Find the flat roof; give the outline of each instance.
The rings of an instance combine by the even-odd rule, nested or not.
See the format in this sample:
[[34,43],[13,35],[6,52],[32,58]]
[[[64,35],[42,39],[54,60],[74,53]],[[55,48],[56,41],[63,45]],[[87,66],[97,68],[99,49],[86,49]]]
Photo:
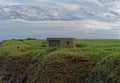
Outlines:
[[50,37],[52,38],[46,38],[49,39],[76,39],[74,38],[54,38]]

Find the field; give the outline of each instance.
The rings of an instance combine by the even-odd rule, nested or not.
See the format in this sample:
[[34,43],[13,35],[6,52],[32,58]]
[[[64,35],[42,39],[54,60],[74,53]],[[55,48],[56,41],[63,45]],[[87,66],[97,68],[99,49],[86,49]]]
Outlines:
[[104,39],[79,39],[75,40],[76,44],[80,44],[82,47],[76,48],[78,47],[73,48],[55,47],[47,47],[46,44],[46,40],[34,39],[29,38],[27,39],[20,39],[4,40],[4,41],[0,43],[0,83],[51,83],[120,83],[120,40]]

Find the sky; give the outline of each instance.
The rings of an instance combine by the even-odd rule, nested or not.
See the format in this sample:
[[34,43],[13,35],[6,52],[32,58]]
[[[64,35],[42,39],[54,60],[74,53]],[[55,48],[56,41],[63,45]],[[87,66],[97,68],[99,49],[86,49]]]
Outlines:
[[[50,21],[52,20],[44,21],[32,21],[21,19],[3,20],[5,21],[0,20],[0,40],[15,38],[19,38],[34,37],[38,38],[55,37],[72,37],[86,39],[120,39],[120,0],[0,0],[0,4],[1,6],[16,5],[32,5],[40,7],[40,6],[44,6],[52,8],[57,8],[66,9],[72,11],[78,10],[81,11],[80,9],[85,8],[87,9],[83,11],[88,11],[85,13],[90,13],[91,15],[90,17],[86,16],[83,15],[85,14],[81,14],[79,15],[85,17],[80,20],[74,20],[66,21],[62,20],[58,21]],[[98,17],[93,16],[94,14]]]

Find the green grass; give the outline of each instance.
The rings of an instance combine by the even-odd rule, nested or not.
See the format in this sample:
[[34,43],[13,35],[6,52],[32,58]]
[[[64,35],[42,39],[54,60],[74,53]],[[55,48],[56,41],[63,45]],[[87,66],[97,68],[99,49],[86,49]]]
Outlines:
[[99,82],[106,83],[120,83],[120,55],[116,54],[114,54],[114,55],[106,57],[107,58],[103,58],[105,59],[103,60],[97,64],[92,73],[91,74],[91,75],[88,80],[88,83],[101,83]]
[[91,40],[93,39],[89,40],[91,39],[87,40],[83,39],[82,40],[78,39],[76,40],[76,44],[79,44],[85,46],[81,48],[58,48],[60,47],[52,48],[47,48],[45,45],[45,40],[29,40],[25,39],[23,40],[7,40],[3,41],[3,42],[0,46],[0,54],[3,53],[1,54],[6,54],[16,56],[16,55],[18,56],[19,54],[22,55],[21,53],[27,53],[25,52],[30,53],[28,52],[35,54],[36,54],[42,51],[46,51],[45,50],[49,52],[56,49],[64,51],[77,51],[75,52],[83,51],[87,53],[88,53],[88,55],[92,56],[98,56],[98,58],[97,57],[96,57],[96,61],[100,61],[98,59],[100,55],[101,58],[101,56],[105,57],[103,56],[107,56],[114,53],[119,53],[120,49],[120,40],[113,40],[107,39],[105,40],[101,39],[103,40],[98,39],[97,41],[97,39]]
[[[118,59],[120,56],[120,40],[104,39],[78,39],[74,42],[77,44],[79,44],[83,46],[80,48],[75,47],[75,48],[54,47],[47,47],[46,44],[46,40],[34,39],[23,39],[15,40],[17,39],[13,39],[11,40],[7,40],[3,41],[0,45],[0,64],[4,71],[2,71],[2,76],[0,76],[0,83],[4,83],[8,77],[12,79],[13,83],[17,81],[17,80],[20,81],[16,83],[18,83],[25,79],[26,73],[27,71],[27,82],[23,82],[26,83],[40,83],[38,82],[45,83],[50,83],[50,81],[54,82],[55,83],[84,83],[86,78],[88,77],[88,74],[94,70],[96,73],[97,69],[98,71],[103,70],[108,77],[113,76],[115,76],[117,79],[120,75],[120,70],[119,72],[120,66],[119,64],[118,64],[116,68],[112,70],[110,64],[114,63],[114,59],[116,61],[116,58],[118,61],[119,62],[120,60],[120,59]],[[80,72],[84,70],[85,72],[82,73]],[[93,82],[92,78],[90,82],[95,83]],[[93,75],[94,77],[94,72],[90,75]],[[62,78],[60,80],[58,77],[58,76]],[[106,59],[106,57],[111,57],[109,58]],[[78,61],[83,61],[82,63]],[[109,75],[110,71],[112,73]],[[108,59],[108,61],[103,61],[105,60],[107,60]],[[93,64],[94,62],[94,65],[90,65]],[[61,68],[57,67],[60,66]],[[18,76],[21,75],[21,77]],[[105,81],[107,79],[106,77]],[[75,62],[77,61],[78,63]],[[70,73],[72,72],[73,74]],[[66,58],[67,56],[67,60]],[[52,74],[52,78],[51,76]],[[12,78],[13,76],[13,80]]]
[[3,54],[13,56],[17,56],[22,55],[27,53],[31,53],[36,54],[44,50],[45,50],[46,47],[43,47],[42,44],[43,40],[25,40],[27,39],[21,41],[19,40],[7,40],[3,41],[3,42],[0,46],[0,54]]

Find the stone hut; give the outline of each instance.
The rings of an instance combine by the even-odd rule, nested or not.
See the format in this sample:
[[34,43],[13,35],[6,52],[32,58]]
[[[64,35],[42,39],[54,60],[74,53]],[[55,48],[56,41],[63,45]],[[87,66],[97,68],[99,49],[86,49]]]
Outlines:
[[75,39],[73,38],[47,38],[47,46],[58,46],[71,47],[75,47],[75,42],[74,44]]

